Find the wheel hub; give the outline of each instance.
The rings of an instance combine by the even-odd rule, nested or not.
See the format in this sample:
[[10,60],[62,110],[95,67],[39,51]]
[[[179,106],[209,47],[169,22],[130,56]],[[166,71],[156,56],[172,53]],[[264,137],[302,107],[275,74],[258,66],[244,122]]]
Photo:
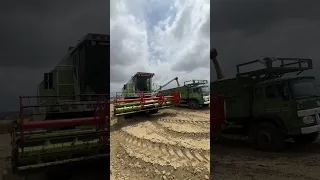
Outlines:
[[260,142],[264,144],[265,145],[267,145],[271,143],[271,139],[272,139],[270,135],[267,131],[261,131],[259,134],[259,136]]

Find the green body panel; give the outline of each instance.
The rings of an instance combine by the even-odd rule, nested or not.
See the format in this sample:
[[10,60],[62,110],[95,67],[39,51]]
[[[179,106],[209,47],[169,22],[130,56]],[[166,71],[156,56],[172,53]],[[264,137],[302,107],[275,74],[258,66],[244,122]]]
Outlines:
[[[227,112],[226,116],[228,117],[226,118],[242,118],[251,117],[252,113],[252,106],[253,96],[252,97],[253,90],[253,86],[242,86],[243,81],[240,81],[236,78],[232,78],[234,79],[229,79],[218,81],[211,83],[211,87],[212,92],[216,92],[215,93],[223,96],[225,101]],[[250,78],[246,81],[250,82]]]
[[126,84],[126,88],[123,87],[122,90],[122,95],[125,97],[132,97],[132,94],[136,93],[135,91],[134,84],[132,80],[129,80]]
[[[39,85],[39,89],[40,103],[52,104],[56,104],[59,100],[75,100],[75,97],[61,97],[64,96],[71,96],[75,94],[75,90],[76,78],[75,80],[73,69],[66,70],[62,70],[57,68],[58,69],[56,69],[52,71],[53,83],[53,88],[51,89],[46,89],[45,90],[43,80]],[[42,97],[45,96],[62,96],[60,97],[56,97],[52,98],[48,97]]]
[[160,90],[166,95],[170,95],[173,91],[177,91],[181,93],[181,100],[187,102],[189,100],[195,100],[201,105],[205,104],[204,103],[203,94],[198,92],[196,89],[184,86],[180,86],[182,87],[173,88],[164,90]]

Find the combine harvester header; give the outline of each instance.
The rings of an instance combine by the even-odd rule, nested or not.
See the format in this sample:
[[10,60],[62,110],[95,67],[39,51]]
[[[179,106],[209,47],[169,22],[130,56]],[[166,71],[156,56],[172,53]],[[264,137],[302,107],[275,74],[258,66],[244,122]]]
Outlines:
[[[109,93],[109,79],[110,74],[106,70],[110,62],[109,55],[109,35],[97,34],[87,34],[75,47],[71,47],[66,55],[52,71],[44,74],[44,79],[38,86],[38,95],[34,96],[20,97],[20,115],[19,119],[13,122],[12,141],[12,168],[14,172],[18,174],[32,170],[92,159],[97,159],[109,156],[110,147],[109,142],[109,122],[110,112]],[[32,109],[32,114],[24,113]]]
[[155,74],[153,73],[141,72],[137,72],[123,87],[121,93],[116,93],[116,98],[114,104],[114,115],[119,116],[137,113],[140,112],[144,112],[152,114],[157,113],[159,109],[169,107],[176,104],[180,102],[180,93],[176,91],[172,92],[170,95],[166,96],[161,92],[152,92],[152,79]]

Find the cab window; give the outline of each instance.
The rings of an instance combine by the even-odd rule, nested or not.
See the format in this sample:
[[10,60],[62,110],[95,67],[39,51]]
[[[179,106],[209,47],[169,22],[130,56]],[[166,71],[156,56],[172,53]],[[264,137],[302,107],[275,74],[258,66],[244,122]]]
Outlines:
[[283,97],[282,96],[282,87],[284,87],[280,84],[276,84],[274,85],[270,85],[266,87],[265,92],[266,98],[270,99],[271,98]]

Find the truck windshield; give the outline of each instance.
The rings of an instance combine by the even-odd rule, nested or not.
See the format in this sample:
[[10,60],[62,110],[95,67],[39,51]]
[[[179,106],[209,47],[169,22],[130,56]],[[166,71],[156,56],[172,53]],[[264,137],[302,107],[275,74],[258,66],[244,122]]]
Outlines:
[[303,99],[313,97],[320,97],[320,90],[315,80],[300,80],[296,81],[293,81],[292,84],[292,94],[294,99]]
[[209,88],[208,86],[203,86],[205,87],[201,87],[201,90],[204,95],[206,95],[210,93]]

